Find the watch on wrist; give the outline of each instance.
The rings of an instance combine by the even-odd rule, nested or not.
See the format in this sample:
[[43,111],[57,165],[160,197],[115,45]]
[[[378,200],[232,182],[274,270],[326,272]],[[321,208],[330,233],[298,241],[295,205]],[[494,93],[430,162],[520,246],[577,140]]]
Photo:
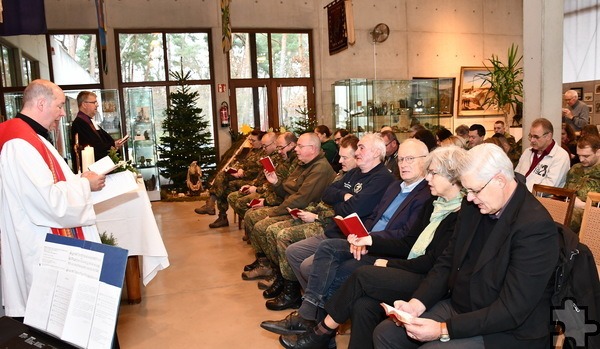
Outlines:
[[442,342],[446,342],[450,341],[450,337],[448,332],[446,323],[445,322],[441,322],[440,325],[441,333],[439,339]]

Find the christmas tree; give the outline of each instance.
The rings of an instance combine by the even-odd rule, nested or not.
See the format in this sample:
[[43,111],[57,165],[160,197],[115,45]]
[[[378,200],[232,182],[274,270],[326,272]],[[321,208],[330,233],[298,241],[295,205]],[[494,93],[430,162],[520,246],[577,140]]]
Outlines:
[[161,138],[158,147],[160,154],[160,159],[157,163],[160,168],[160,174],[171,181],[172,189],[181,192],[187,190],[186,179],[188,168],[192,162],[196,160],[201,168],[204,182],[215,168],[216,157],[211,133],[208,129],[209,123],[201,114],[203,110],[195,105],[199,95],[198,91],[193,91],[187,83],[190,77],[190,71],[184,74],[183,69],[179,72],[171,72],[170,75],[179,83],[176,91],[169,94],[170,100],[169,107],[165,110],[166,116],[162,125],[165,134]]
[[300,115],[297,119],[293,121],[292,130],[296,135],[300,135],[309,132],[313,132],[315,127],[317,126],[317,119],[315,113],[311,110],[304,107],[294,110]]

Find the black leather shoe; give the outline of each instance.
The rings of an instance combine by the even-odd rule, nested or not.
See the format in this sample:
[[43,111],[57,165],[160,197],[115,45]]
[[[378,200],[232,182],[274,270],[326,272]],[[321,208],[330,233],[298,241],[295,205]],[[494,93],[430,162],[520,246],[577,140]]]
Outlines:
[[299,335],[284,335],[280,336],[279,341],[285,348],[290,349],[328,349],[330,341],[335,334],[335,332],[330,335],[318,335],[312,330]]
[[277,273],[274,281],[272,285],[264,291],[263,292],[263,297],[267,299],[269,299],[277,297],[283,290],[284,284],[284,280],[281,274]]
[[300,307],[301,303],[301,288],[299,283],[294,281],[284,280],[284,284],[282,292],[275,298],[267,301],[266,304],[267,309],[274,310],[296,309]]
[[264,264],[268,263],[268,261],[265,257],[257,255],[255,261],[250,264],[244,266],[244,271],[249,271],[254,269],[258,267],[261,263]]
[[306,320],[299,315],[297,311],[294,311],[287,316],[283,319],[278,321],[263,321],[260,326],[264,329],[271,332],[282,335],[301,334],[312,329],[316,325],[316,321]]

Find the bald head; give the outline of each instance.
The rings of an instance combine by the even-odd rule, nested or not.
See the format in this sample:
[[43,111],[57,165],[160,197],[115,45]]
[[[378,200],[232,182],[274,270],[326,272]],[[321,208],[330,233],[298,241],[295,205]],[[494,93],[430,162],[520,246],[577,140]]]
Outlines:
[[55,84],[47,80],[38,79],[31,82],[24,91],[23,100],[23,106],[21,113],[31,118],[47,129],[52,130],[56,128],[60,119],[65,115],[64,107],[65,101],[65,96],[63,91]]
[[298,160],[307,163],[313,160],[320,154],[321,150],[321,141],[316,133],[303,133],[299,138],[295,150],[297,154]]

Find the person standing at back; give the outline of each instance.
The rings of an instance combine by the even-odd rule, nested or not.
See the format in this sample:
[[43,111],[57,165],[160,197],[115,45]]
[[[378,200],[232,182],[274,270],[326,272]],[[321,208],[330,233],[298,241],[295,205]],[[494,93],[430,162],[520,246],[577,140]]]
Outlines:
[[[106,156],[107,156],[111,148],[120,149],[126,141],[126,139],[120,139],[115,141],[105,130],[101,128],[95,118],[99,104],[95,93],[88,91],[81,91],[77,97],[77,102],[79,110],[77,115],[71,126],[70,137],[72,158],[73,162],[73,170],[76,174],[79,171],[77,158],[81,159],[81,151],[87,146],[93,146],[95,162]],[[78,154],[76,155],[74,147],[78,143]],[[80,169],[84,172],[88,169]],[[80,167],[82,162],[79,162]]]

